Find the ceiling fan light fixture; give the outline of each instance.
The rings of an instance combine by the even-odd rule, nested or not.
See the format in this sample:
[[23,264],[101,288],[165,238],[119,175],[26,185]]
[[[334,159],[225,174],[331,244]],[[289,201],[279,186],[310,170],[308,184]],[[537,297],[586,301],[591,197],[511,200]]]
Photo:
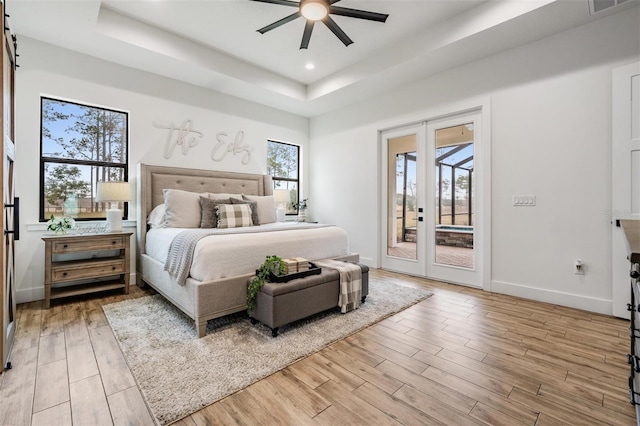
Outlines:
[[308,19],[306,20],[316,21],[324,19],[328,14],[329,10],[328,6],[326,2],[322,0],[307,0],[301,2],[300,7],[300,12],[304,18]]

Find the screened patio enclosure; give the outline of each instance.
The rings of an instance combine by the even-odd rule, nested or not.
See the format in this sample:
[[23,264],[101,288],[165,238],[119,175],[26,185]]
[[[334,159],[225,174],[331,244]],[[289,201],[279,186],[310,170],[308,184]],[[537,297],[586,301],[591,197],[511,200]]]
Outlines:
[[416,230],[416,152],[406,152],[396,154],[396,170],[398,190],[396,198],[398,216],[396,217],[398,230],[397,234],[398,242],[415,242]]
[[[473,142],[450,146],[437,148],[436,167],[436,182],[437,188],[436,211],[436,225],[443,225],[473,227]],[[399,232],[397,233],[399,242],[414,242],[416,229],[415,218],[416,199],[415,192],[415,168],[416,156],[415,152],[409,152],[396,154],[396,168],[398,179],[398,185],[397,202],[399,215],[397,217]]]
[[474,159],[473,150],[473,142],[436,148],[436,182],[437,188],[436,211],[436,225],[465,226],[473,227],[473,163]]

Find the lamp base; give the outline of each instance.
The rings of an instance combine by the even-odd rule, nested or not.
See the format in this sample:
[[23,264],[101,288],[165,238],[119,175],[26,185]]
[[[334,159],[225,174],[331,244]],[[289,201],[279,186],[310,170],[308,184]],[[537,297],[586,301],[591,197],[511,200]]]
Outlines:
[[119,209],[110,209],[106,211],[107,227],[107,231],[112,232],[118,232],[122,231],[122,211]]

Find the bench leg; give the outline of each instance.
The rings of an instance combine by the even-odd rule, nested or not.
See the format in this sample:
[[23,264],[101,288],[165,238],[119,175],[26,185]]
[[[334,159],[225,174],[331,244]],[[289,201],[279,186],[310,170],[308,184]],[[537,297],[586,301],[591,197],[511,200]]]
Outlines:
[[198,336],[200,338],[204,337],[206,334],[207,324],[207,320],[197,320],[195,323]]
[[275,327],[271,329],[272,333],[272,337],[274,337],[274,338],[278,336],[278,327]]

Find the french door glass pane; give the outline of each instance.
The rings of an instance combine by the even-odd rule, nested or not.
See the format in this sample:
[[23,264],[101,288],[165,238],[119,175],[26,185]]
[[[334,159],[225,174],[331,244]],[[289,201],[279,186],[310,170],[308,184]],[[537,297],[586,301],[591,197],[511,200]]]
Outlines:
[[441,264],[469,268],[473,268],[474,231],[473,190],[474,148],[474,131],[473,122],[465,124],[436,130],[435,179],[436,188],[435,253],[436,264]]
[[417,178],[416,164],[417,160],[416,150],[417,139],[415,134],[391,139],[388,140],[388,198],[389,202],[388,211],[388,225],[387,252],[389,256],[411,259],[417,259]]

